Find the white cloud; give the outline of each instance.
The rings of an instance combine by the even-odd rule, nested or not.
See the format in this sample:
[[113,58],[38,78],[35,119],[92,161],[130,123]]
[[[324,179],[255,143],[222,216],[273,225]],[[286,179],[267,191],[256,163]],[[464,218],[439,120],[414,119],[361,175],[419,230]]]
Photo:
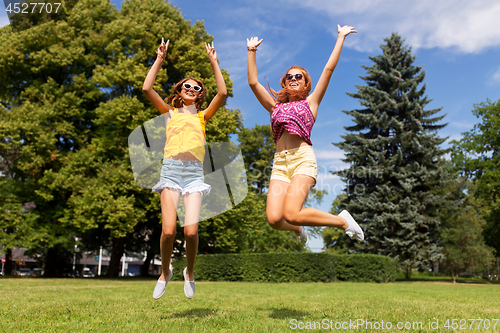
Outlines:
[[317,159],[320,160],[339,160],[345,158],[343,151],[339,150],[332,150],[314,149],[315,154]]
[[336,176],[331,173],[333,171],[340,171],[345,169],[350,166],[342,161],[345,157],[344,152],[340,150],[320,149],[314,148],[314,152],[317,159],[318,165],[318,183],[321,179],[322,182],[327,181],[334,179],[338,182],[340,182],[340,177]]
[[361,51],[372,51],[378,47],[384,37],[388,37],[393,32],[398,32],[414,48],[455,48],[464,53],[478,53],[487,48],[500,46],[500,27],[498,19],[500,15],[500,2],[496,0],[480,0],[476,1],[464,0],[426,0],[412,1],[390,0],[356,0],[345,2],[326,0],[289,0],[300,6],[312,9],[329,16],[328,26],[336,36],[336,23],[354,25],[359,32],[356,38],[350,38],[346,39],[346,45]]
[[499,83],[500,81],[500,66],[493,74],[491,78],[494,84],[495,83]]
[[452,141],[454,140],[459,141],[464,137],[460,134],[451,134],[453,135],[449,135],[449,137],[447,141],[448,144]]
[[471,129],[474,125],[469,122],[459,122],[453,121],[448,124],[456,128],[467,130]]

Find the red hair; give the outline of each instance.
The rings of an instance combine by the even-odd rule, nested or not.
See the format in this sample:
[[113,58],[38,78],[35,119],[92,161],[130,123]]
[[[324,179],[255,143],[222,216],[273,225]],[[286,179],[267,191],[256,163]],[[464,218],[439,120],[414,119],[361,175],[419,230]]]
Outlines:
[[[309,94],[311,90],[311,78],[307,71],[303,67],[297,66],[292,66],[280,80],[280,83],[283,89],[277,92],[272,89],[268,83],[268,89],[270,93],[275,100],[280,103],[286,103],[290,101],[290,97],[294,97],[294,99],[301,100],[306,99]],[[305,82],[305,88],[299,91],[287,88],[285,83],[286,81],[286,75],[291,69],[296,69],[300,70],[303,75]]]
[[190,78],[186,78],[176,83],[172,91],[172,94],[165,99],[168,104],[176,108],[180,108],[184,106],[184,101],[179,93],[181,92],[183,83],[189,80],[195,81],[202,89],[202,90],[198,92],[198,96],[195,102],[196,110],[200,111],[203,103],[204,103],[206,96],[207,89],[201,81],[197,79]]

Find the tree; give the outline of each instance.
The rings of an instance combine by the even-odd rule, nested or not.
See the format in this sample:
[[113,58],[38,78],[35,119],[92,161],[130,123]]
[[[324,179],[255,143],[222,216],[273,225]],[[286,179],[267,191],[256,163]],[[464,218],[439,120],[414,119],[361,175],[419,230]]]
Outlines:
[[245,167],[247,171],[247,179],[249,184],[256,189],[256,193],[263,193],[268,187],[272,169],[272,163],[276,149],[273,139],[272,131],[270,125],[255,125],[255,127],[251,129],[243,128],[238,134],[238,139],[241,144],[241,148],[245,163]]
[[[486,224],[484,216],[488,216],[488,206],[484,204],[484,199],[475,198],[474,194],[465,194],[459,186],[459,190],[465,198],[465,204],[454,214],[450,214],[444,218],[446,226],[442,233],[444,244],[445,265],[451,272],[452,282],[456,283],[456,279],[460,273],[466,270],[473,272],[480,268],[487,266],[492,261],[493,255],[493,249],[485,244],[485,241],[482,235],[483,229]],[[468,193],[474,193],[473,185],[467,180],[460,182],[465,185]]]
[[[92,123],[93,111],[105,98],[105,94],[90,78],[95,67],[104,61],[104,46],[90,41],[96,36],[91,34],[92,29],[109,23],[116,13],[110,4],[102,1],[81,1],[65,20],[49,21],[14,33],[10,25],[1,29],[0,39],[2,44],[10,47],[0,49],[0,102],[7,111],[2,113],[2,120],[0,124],[0,137],[4,138],[0,148],[0,153],[13,155],[9,171],[11,179],[22,184],[26,190],[22,193],[17,192],[16,202],[33,202],[34,206],[26,215],[35,234],[46,236],[35,246],[45,251],[47,263],[58,263],[58,252],[65,253],[73,247],[77,230],[73,228],[62,228],[57,221],[64,213],[69,192],[59,191],[47,193],[44,182],[45,172],[59,170],[73,153],[89,143],[94,127]],[[44,272],[48,275],[63,274],[47,264]],[[17,233],[20,242],[28,242],[30,234]],[[85,19],[78,20],[74,14]]]
[[438,146],[447,139],[438,137],[437,131],[446,125],[436,124],[445,117],[436,115],[441,109],[423,110],[430,101],[425,95],[425,85],[419,88],[425,77],[422,67],[413,65],[416,57],[411,55],[411,48],[403,45],[403,39],[394,32],[381,47],[383,54],[369,58],[375,63],[371,67],[361,66],[368,72],[363,78],[367,86],[357,86],[358,92],[347,94],[358,100],[364,109],[343,112],[354,117],[355,126],[346,127],[348,134],[341,136],[345,141],[334,144],[346,152],[344,162],[351,164],[347,170],[332,173],[340,176],[346,184],[346,197],[341,206],[349,211],[365,231],[365,242],[360,245],[348,240],[349,252],[382,254],[396,259],[405,267],[407,279],[410,275],[412,268],[424,269],[430,262],[441,259],[438,236],[440,223],[438,214],[445,200],[436,190],[444,186],[448,177],[442,158],[447,151]]
[[477,118],[481,119],[481,123],[475,125],[470,131],[463,133],[463,138],[459,141],[454,141],[454,148],[452,154],[452,160],[462,174],[476,183],[475,195],[483,199],[486,205],[490,206],[489,213],[484,217],[487,223],[484,229],[484,236],[487,244],[495,249],[497,258],[500,256],[500,139],[500,100],[493,102],[487,100],[476,105],[472,112]]
[[[58,0],[50,0],[44,1],[44,6],[43,6],[35,0],[27,0],[23,1],[19,1],[21,10],[19,13],[15,13],[14,10],[10,12],[9,18],[11,22],[11,28],[16,32],[28,29],[34,26],[39,25],[56,19],[56,21],[66,19],[70,10],[74,7],[78,0],[66,0],[62,2]],[[50,9],[47,5],[50,4]]]
[[[0,50],[0,100],[5,109],[0,124],[0,136],[6,139],[0,143],[0,154],[15,152],[17,157],[12,161],[11,175],[15,181],[22,182],[27,189],[28,196],[17,195],[16,202],[34,201],[35,207],[27,213],[32,217],[29,223],[37,233],[48,235],[37,246],[46,256],[46,275],[58,275],[62,273],[58,268],[48,269],[50,263],[58,263],[58,254],[73,249],[76,237],[89,236],[81,240],[81,246],[87,249],[95,249],[104,244],[112,247],[109,275],[117,275],[120,259],[129,239],[133,248],[139,248],[137,240],[142,238],[146,242],[148,230],[157,230],[160,223],[159,198],[147,190],[138,187],[134,182],[128,154],[127,138],[131,131],[158,114],[143,95],[141,87],[145,77],[156,56],[155,51],[162,36],[170,38],[169,57],[159,74],[154,88],[166,97],[175,82],[187,76],[203,79],[207,87],[207,102],[216,94],[216,87],[211,68],[207,60],[203,42],[211,42],[213,38],[207,34],[201,21],[192,25],[183,18],[179,10],[166,2],[159,0],[145,2],[136,0],[124,2],[120,13],[107,0],[81,0],[65,15],[13,32],[10,26],[4,27],[0,36],[2,44],[11,46]],[[241,126],[240,112],[222,108],[207,126],[207,140],[224,141]],[[232,84],[226,71],[222,70],[230,93]],[[21,239],[28,235],[18,234]],[[2,210],[9,209],[4,204]]]
[[270,125],[255,125],[252,129],[242,128],[238,133],[238,139],[244,160],[248,185],[248,195],[242,203],[225,214],[220,215],[220,219],[226,220],[220,225],[231,226],[221,231],[219,239],[221,245],[226,244],[225,252],[255,252],[259,253],[274,252],[303,251],[305,246],[297,241],[291,233],[286,233],[272,229],[267,222],[266,211],[267,190],[271,174],[275,148]]
[[[346,239],[342,237],[344,231],[336,228],[324,228],[321,233],[326,251],[331,253],[342,254],[347,251]],[[342,202],[346,200],[347,196],[345,193],[340,193],[332,203],[332,207],[330,211],[330,214],[338,215],[341,211]]]

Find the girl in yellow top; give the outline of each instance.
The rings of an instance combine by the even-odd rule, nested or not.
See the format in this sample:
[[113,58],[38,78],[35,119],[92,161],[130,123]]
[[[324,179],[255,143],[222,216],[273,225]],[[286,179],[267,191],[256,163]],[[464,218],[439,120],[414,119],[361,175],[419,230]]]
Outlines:
[[213,44],[205,44],[209,60],[214,72],[217,88],[217,94],[205,110],[200,110],[206,95],[206,88],[200,80],[189,78],[183,79],[174,86],[172,94],[165,101],[152,89],[156,76],[166,57],[169,41],[165,43],[163,38],[157,52],[158,56],[147,76],[143,85],[143,92],[148,99],[166,119],[167,139],[160,181],[152,190],[160,192],[162,219],[162,232],[160,243],[162,262],[162,273],[154,290],[153,297],[157,299],[162,296],[171,277],[170,263],[176,231],[176,207],[182,194],[186,211],[184,233],[186,241],[186,248],[187,266],[183,271],[185,281],[184,290],[186,297],[192,298],[195,290],[193,270],[198,246],[198,222],[203,194],[207,194],[210,190],[210,186],[204,183],[204,177],[202,165],[204,154],[205,125],[224,102],[227,92],[224,80],[217,62],[217,55]]

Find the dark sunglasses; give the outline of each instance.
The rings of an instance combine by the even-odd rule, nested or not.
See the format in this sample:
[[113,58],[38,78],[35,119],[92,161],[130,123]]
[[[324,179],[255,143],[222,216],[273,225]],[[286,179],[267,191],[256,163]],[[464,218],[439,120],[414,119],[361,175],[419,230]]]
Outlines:
[[286,80],[291,80],[295,77],[296,80],[300,80],[303,79],[303,74],[286,74]]
[[192,85],[188,83],[183,83],[183,87],[188,90],[190,90],[192,87],[194,90],[194,91],[198,92],[202,90],[202,88],[200,86],[196,85]]

